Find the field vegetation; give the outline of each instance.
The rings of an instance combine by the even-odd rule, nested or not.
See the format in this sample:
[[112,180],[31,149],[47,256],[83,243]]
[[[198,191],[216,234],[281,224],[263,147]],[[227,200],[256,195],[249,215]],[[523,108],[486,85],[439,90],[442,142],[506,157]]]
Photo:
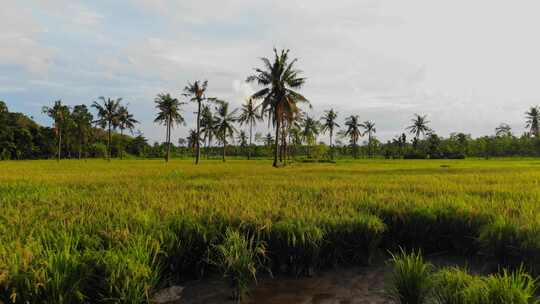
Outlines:
[[[443,252],[468,255],[482,255],[511,270],[522,268],[530,274],[537,273],[540,262],[540,161],[532,159],[512,160],[341,160],[337,163],[297,163],[278,169],[269,166],[269,160],[231,161],[205,161],[194,167],[193,161],[172,160],[168,163],[150,160],[76,161],[29,161],[0,163],[0,301],[4,303],[146,303],[155,290],[180,282],[213,274],[224,274],[235,287],[239,299],[259,273],[284,273],[300,276],[337,265],[366,264],[376,254],[391,251],[421,249],[423,253]],[[442,279],[458,280],[457,274],[449,272]],[[482,284],[498,283],[487,278]]]

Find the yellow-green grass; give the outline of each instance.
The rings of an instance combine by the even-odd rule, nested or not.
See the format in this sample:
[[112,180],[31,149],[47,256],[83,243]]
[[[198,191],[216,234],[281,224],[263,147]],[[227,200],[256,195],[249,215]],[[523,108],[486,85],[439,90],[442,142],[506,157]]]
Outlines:
[[269,251],[270,268],[299,274],[335,264],[368,261],[375,248],[420,247],[425,251],[453,251],[473,254],[480,253],[492,255],[507,264],[527,263],[534,267],[540,248],[540,160],[388,161],[381,160],[343,161],[336,164],[297,163],[275,170],[268,161],[204,161],[196,167],[191,161],[130,160],[106,162],[101,160],[0,162],[0,301],[20,303],[25,300],[58,303],[82,302],[108,299],[112,302],[145,302],[153,289],[168,282],[214,271],[209,262],[215,246],[220,243],[227,228],[232,227],[247,235],[255,235],[265,243]]

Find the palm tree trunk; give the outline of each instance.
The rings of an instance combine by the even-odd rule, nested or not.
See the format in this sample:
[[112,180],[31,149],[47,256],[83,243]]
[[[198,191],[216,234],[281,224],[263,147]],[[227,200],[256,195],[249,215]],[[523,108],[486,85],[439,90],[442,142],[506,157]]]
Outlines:
[[333,161],[334,156],[333,153],[334,155],[333,142],[333,129],[330,129],[330,157]]
[[120,129],[120,152],[119,150],[120,155],[120,159],[123,160],[123,129]]
[[201,105],[202,101],[200,100],[198,100],[198,104],[197,121],[197,125],[196,144],[196,157],[195,164],[197,164],[199,163],[200,153],[200,123]]
[[226,153],[226,141],[224,138],[223,147],[223,152],[222,159],[224,163],[226,161],[225,157]]
[[276,126],[274,150],[274,156],[273,167],[277,167],[278,156],[279,150],[278,152],[279,146],[279,135],[281,118],[279,114],[277,108],[275,112],[276,124]]
[[57,162],[59,162],[61,157],[61,147],[62,139],[61,130],[62,129],[58,128],[58,145]]
[[248,159],[249,161],[251,157],[252,141],[252,129],[253,125],[252,127],[253,122],[251,120],[250,123],[250,131],[249,136],[250,136],[249,140],[248,155]]
[[112,136],[111,131],[111,123],[109,120],[108,131],[108,153],[107,157],[109,162],[111,161],[112,148],[111,147]]
[[170,116],[167,121],[167,132],[166,137],[167,147],[166,156],[166,160],[167,164],[169,162],[170,154],[170,135],[171,131]]

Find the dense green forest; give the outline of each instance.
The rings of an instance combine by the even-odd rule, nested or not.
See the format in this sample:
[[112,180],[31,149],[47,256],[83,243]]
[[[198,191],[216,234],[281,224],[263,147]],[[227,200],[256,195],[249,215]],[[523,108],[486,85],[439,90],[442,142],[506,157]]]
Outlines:
[[[516,137],[507,125],[501,124],[492,135],[473,139],[469,134],[454,133],[444,138],[431,131],[426,132],[425,136],[416,140],[414,134],[409,137],[404,133],[387,142],[381,142],[372,133],[370,145],[367,133],[362,143],[355,144],[346,131],[336,132],[333,150],[334,157],[352,157],[365,158],[369,157],[402,158],[449,158],[482,157],[540,156],[540,139],[527,133]],[[55,128],[42,126],[24,114],[10,112],[5,102],[0,101],[0,156],[1,160],[42,159],[57,157],[57,132]],[[81,105],[68,109],[69,117],[62,132],[61,158],[105,158],[107,154],[107,131],[95,125],[91,113],[86,126],[77,122],[78,113],[87,106]],[[291,132],[289,150],[290,157],[300,158],[323,159],[329,158],[331,150],[329,146],[321,141],[326,131],[324,118],[320,123],[308,117],[308,124],[315,124],[312,130],[299,129],[304,132]],[[115,128],[112,133],[111,153],[113,157],[118,157],[122,154],[127,157],[158,158],[166,157],[167,143],[150,143],[140,132],[133,135],[120,134],[119,129]],[[249,143],[249,130],[238,130],[226,151],[227,156],[248,157],[272,157],[274,139],[272,134],[255,133],[251,147]],[[171,157],[193,157],[195,152],[194,133],[192,129],[191,137],[179,138],[177,142],[171,144]],[[222,146],[211,141],[207,120],[203,119],[203,135],[207,133],[205,142],[202,147],[202,158],[211,158],[222,157]],[[352,123],[349,128],[361,133],[365,132]],[[210,110],[207,106],[202,113],[208,118]]]

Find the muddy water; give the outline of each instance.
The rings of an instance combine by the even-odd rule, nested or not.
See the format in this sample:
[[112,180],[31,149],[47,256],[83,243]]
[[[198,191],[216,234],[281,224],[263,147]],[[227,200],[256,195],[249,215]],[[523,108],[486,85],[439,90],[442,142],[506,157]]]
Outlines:
[[[262,279],[252,292],[249,298],[243,303],[254,304],[281,304],[285,303],[314,304],[374,304],[393,303],[384,293],[384,284],[390,270],[387,266],[380,266],[374,267],[369,267],[341,269],[318,273],[312,278],[293,278],[281,277]],[[202,304],[233,303],[229,298],[231,291],[220,279],[191,284],[193,285],[186,287],[183,297],[183,303],[190,304]]]

